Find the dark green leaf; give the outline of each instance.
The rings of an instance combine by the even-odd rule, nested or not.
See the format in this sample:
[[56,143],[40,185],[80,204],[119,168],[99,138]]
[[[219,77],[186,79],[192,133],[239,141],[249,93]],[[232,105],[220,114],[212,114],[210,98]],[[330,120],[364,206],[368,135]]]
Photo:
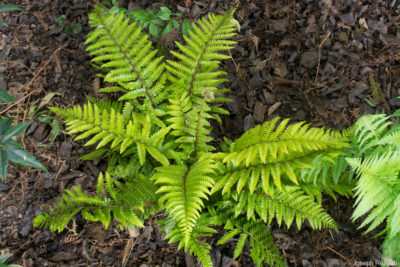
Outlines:
[[179,30],[179,26],[180,26],[178,22],[176,20],[172,20],[174,27],[178,30]]
[[166,7],[161,7],[160,10],[157,15],[159,18],[165,21],[171,20],[170,19],[172,12]]
[[8,94],[4,89],[0,88],[0,102],[6,103],[13,102],[15,101],[14,97]]
[[54,119],[54,118],[49,115],[44,113],[45,114],[40,114],[37,119],[41,122],[49,124],[51,124]]
[[164,36],[172,31],[173,25],[171,20],[164,29],[162,33],[162,36]]
[[372,101],[367,98],[363,98],[363,99],[369,106],[374,107],[376,106]]
[[157,18],[152,18],[154,19],[151,19],[150,23],[153,24],[157,25],[162,26],[163,24],[162,20],[161,20]]
[[159,30],[157,26],[155,24],[151,23],[149,27],[149,30],[150,34],[154,36],[155,37],[159,36],[158,35],[158,32]]
[[0,17],[0,25],[4,26],[8,26],[7,22],[6,24]]
[[100,3],[106,6],[110,6],[111,7],[112,6],[111,2],[107,0],[104,0]]
[[11,138],[6,141],[7,142],[2,142],[2,139],[0,139],[0,143],[3,144],[6,150],[9,149],[23,149],[23,146]]
[[18,6],[9,4],[2,4],[4,5],[0,5],[0,12],[13,11],[21,11],[23,12],[24,10]]
[[82,25],[80,24],[74,24],[70,25],[73,27],[73,33],[76,34],[80,33],[82,29]]
[[139,9],[128,13],[128,16],[136,21],[141,22],[139,23],[144,23],[148,18],[147,14],[144,9]]
[[13,120],[13,118],[9,117],[4,118],[0,119],[0,135],[3,135],[6,131],[7,130],[9,129],[11,124]]
[[56,119],[53,119],[52,123],[51,121],[51,125],[52,129],[51,129],[49,141],[52,142],[55,140],[59,133],[61,128],[60,122]]
[[8,165],[8,157],[5,151],[1,148],[0,149],[0,179],[4,179],[6,176]]
[[184,19],[182,26],[182,31],[185,36],[189,37],[190,35],[189,31],[193,29],[193,28],[189,20],[188,19]]
[[10,160],[19,165],[27,167],[32,167],[47,171],[47,169],[40,162],[36,160],[36,158],[29,153],[23,150],[19,149],[11,149],[6,151],[7,154],[9,159]]
[[59,28],[60,27],[63,27],[64,23],[65,23],[66,17],[65,15],[62,15],[58,17],[54,20],[58,23]]
[[24,122],[17,124],[14,125],[5,132],[3,138],[3,142],[5,142],[10,138],[13,136],[17,136],[21,135],[32,122],[33,121],[28,121]]
[[81,32],[82,28],[81,24],[73,24],[69,26],[65,29],[65,33],[69,35],[69,34],[73,33],[76,34]]

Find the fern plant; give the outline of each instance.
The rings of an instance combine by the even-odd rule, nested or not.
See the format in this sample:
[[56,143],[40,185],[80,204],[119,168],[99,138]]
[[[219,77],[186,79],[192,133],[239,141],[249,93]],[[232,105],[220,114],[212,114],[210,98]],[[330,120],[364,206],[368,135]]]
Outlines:
[[387,233],[383,246],[383,256],[394,261],[400,262],[400,209],[400,154],[399,150],[400,146],[400,125],[399,120],[400,112],[398,111],[390,116],[384,114],[366,115],[361,117],[355,125],[355,130],[352,143],[351,155],[348,156],[347,160],[352,169],[354,169],[358,177],[356,189],[356,208],[353,214],[353,221],[363,217],[360,228],[368,226],[365,232],[368,233],[375,229],[384,222],[387,224],[381,234]]
[[221,95],[229,89],[221,88],[224,72],[218,69],[220,60],[230,58],[222,52],[232,48],[235,42],[230,39],[238,28],[238,23],[233,17],[233,9],[222,15],[210,15],[193,24],[189,36],[183,36],[186,44],[176,43],[180,51],[170,51],[175,59],[163,60],[136,22],[131,22],[121,14],[112,14],[96,6],[89,16],[93,29],[86,42],[88,51],[93,57],[93,64],[104,71],[103,77],[105,82],[114,84],[99,90],[103,92],[119,92],[120,96],[116,102],[88,98],[89,102],[81,107],[51,109],[64,119],[71,134],[79,134],[76,139],[86,139],[86,145],[97,144],[96,150],[82,157],[85,161],[100,156],[108,158],[109,165],[106,173],[99,176],[95,193],[84,192],[78,187],[66,191],[62,198],[49,212],[38,216],[34,222],[35,226],[48,227],[53,231],[62,231],[72,217],[79,212],[88,220],[99,221],[107,228],[114,218],[121,227],[143,226],[147,217],[158,211],[164,211],[164,218],[159,221],[170,242],[179,242],[179,247],[196,255],[204,266],[213,266],[210,254],[211,245],[206,242],[207,238],[216,232],[214,226],[224,227],[227,232],[218,243],[223,244],[235,235],[239,237],[234,256],[239,257],[247,241],[251,246],[251,256],[259,267],[264,263],[280,266],[284,264],[267,225],[273,222],[290,227],[294,222],[299,229],[307,220],[313,229],[327,228],[336,229],[336,224],[321,206],[321,193],[351,195],[352,183],[341,176],[336,178],[314,175],[322,172],[320,168],[326,161],[334,162],[343,156],[341,151],[348,146],[350,135],[347,131],[342,133],[320,128],[312,128],[304,122],[289,124],[289,120],[274,119],[250,130],[234,141],[227,140],[221,145],[222,151],[216,152],[212,141],[210,120],[221,121],[220,114],[229,114],[226,110],[214,104],[229,101]]

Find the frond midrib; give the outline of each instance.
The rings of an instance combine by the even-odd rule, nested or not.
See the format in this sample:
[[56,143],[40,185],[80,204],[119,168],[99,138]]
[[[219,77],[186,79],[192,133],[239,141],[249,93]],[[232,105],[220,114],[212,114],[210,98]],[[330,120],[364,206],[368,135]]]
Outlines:
[[313,155],[316,154],[320,153],[320,151],[311,151],[311,152],[303,154],[301,154],[297,157],[292,158],[290,159],[272,162],[260,163],[256,165],[252,164],[253,165],[243,166],[238,168],[232,169],[234,170],[229,170],[218,175],[220,176],[224,176],[229,173],[241,172],[241,171],[253,168],[256,168],[261,166],[265,167],[271,165],[276,165],[294,162],[294,161],[304,159]]
[[[298,137],[300,138],[288,138],[282,139],[270,140],[260,141],[247,146],[242,148],[239,149],[241,150],[233,151],[234,152],[241,152],[254,146],[262,144],[270,143],[289,142],[295,142],[293,141],[300,142],[308,142],[321,143],[322,140],[307,138]],[[328,149],[336,149],[339,147],[327,146]],[[325,143],[331,143],[329,139],[328,141],[323,142]],[[342,145],[341,142],[334,142],[341,145]]]
[[199,114],[197,119],[196,128],[194,139],[193,148],[194,150],[193,152],[195,159],[197,155],[198,144],[199,138],[199,134],[200,122],[203,117],[204,107],[205,104],[206,106],[205,100],[203,100]]

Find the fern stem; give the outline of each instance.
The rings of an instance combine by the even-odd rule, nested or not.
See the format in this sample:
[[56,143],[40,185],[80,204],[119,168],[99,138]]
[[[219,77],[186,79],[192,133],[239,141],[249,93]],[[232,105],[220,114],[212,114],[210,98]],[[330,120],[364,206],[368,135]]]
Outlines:
[[187,209],[187,187],[186,189],[187,185],[187,177],[190,171],[191,167],[192,166],[189,166],[185,173],[183,177],[183,186],[184,198],[184,202],[185,212],[189,212],[185,209]]
[[204,112],[204,107],[206,100],[204,99],[202,103],[198,118],[196,126],[196,129],[194,143],[194,158],[196,158],[198,145],[199,134],[200,122],[202,118],[203,110]]

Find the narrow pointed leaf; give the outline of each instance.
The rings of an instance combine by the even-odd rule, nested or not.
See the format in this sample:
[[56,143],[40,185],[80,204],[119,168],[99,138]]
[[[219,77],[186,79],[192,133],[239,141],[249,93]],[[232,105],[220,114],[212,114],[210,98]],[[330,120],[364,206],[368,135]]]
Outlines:
[[21,135],[32,122],[33,121],[28,121],[24,122],[14,125],[5,132],[3,138],[3,142],[5,142],[13,136],[17,136]]
[[11,149],[6,151],[8,158],[15,163],[25,167],[32,167],[47,171],[47,169],[33,156],[29,153],[23,150],[19,149]]
[[0,179],[4,179],[6,176],[8,165],[8,157],[6,153],[3,149],[0,148]]

